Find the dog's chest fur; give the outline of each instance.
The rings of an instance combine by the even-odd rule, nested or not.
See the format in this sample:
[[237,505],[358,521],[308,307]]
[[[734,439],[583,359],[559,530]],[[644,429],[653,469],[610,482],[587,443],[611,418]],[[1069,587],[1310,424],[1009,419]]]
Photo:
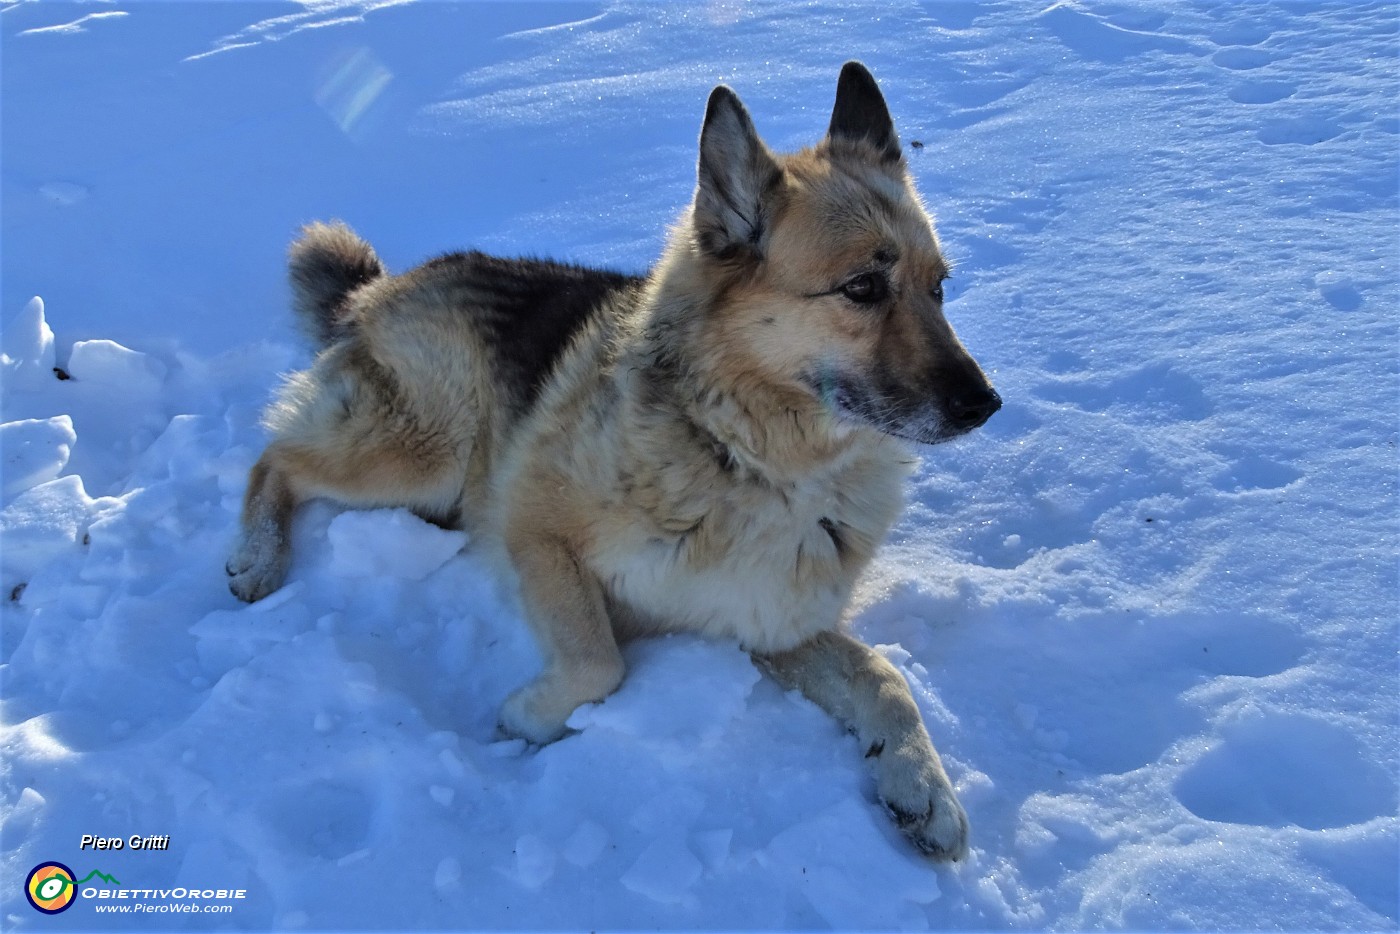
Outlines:
[[[913,457],[900,441],[866,428],[850,428],[846,439],[809,449],[793,436],[769,448],[767,460],[720,441],[720,435],[741,435],[701,424],[725,411],[725,403],[709,400],[666,367],[648,371],[653,354],[637,351],[645,337],[644,306],[635,293],[630,300],[602,307],[559,361],[534,407],[514,435],[495,482],[502,530],[526,527],[570,543],[581,565],[601,584],[618,635],[685,630],[737,641],[752,652],[783,651],[838,625],[856,581],[900,512],[903,483]],[[749,411],[758,401],[747,397],[736,408]],[[768,421],[789,422],[787,414],[775,411]]]
[[701,446],[666,445],[666,457],[652,456],[639,471],[635,462],[624,466],[611,503],[595,522],[584,557],[605,588],[623,627],[640,631],[691,630],[738,641],[747,649],[765,652],[784,650],[837,625],[856,581],[899,512],[906,461],[899,447],[881,439],[873,452],[856,448],[828,469],[782,484],[762,480],[731,464],[720,465]]

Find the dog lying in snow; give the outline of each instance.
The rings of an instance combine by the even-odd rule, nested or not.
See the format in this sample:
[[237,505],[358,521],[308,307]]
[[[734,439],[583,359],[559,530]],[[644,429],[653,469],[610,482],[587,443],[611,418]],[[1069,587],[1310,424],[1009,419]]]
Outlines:
[[913,188],[884,99],[868,70],[853,61],[842,68],[828,133],[817,145],[788,155],[770,152],[734,91],[720,85],[709,98],[700,137],[697,190],[656,266],[645,277],[533,259],[505,259],[476,252],[445,254],[399,276],[389,275],[371,248],[341,224],[311,224],[290,250],[296,314],[321,349],[312,367],[291,377],[266,418],[273,439],[250,473],[239,542],[228,565],[233,593],[252,602],[281,586],[289,563],[290,525],[298,503],[321,496],[358,506],[405,506],[435,522],[497,537],[519,576],[527,616],[547,660],[543,674],[507,699],[499,719],[504,732],[541,744],[559,738],[576,706],[608,696],[625,676],[619,641],[652,633],[690,631],[738,641],[784,686],[798,689],[855,731],[875,770],[879,797],[917,848],[942,860],[966,854],[969,827],[904,679],[887,661],[840,629],[854,585],[899,513],[912,445],[936,444],[978,428],[1002,402],[944,317],[942,283],[949,271],[929,217]]

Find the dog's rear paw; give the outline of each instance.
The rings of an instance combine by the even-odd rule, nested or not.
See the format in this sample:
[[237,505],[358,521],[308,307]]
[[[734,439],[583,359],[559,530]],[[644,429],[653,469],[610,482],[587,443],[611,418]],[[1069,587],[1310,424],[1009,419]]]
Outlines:
[[932,762],[892,754],[887,758],[883,756],[879,773],[879,791],[881,799],[897,825],[923,853],[941,861],[957,861],[966,857],[969,844],[969,823],[966,815],[941,769]]
[[508,697],[502,706],[497,725],[498,734],[505,738],[521,738],[532,744],[542,746],[562,738],[568,731],[565,721],[567,713],[562,717],[545,715],[544,710],[549,707],[536,685],[532,684],[517,691]]
[[271,567],[256,565],[242,572],[230,575],[229,590],[241,600],[251,603],[262,599],[280,588],[286,577],[286,570],[285,566]]
[[230,577],[229,589],[238,599],[251,603],[263,598],[280,588],[286,577],[289,561],[286,549],[259,549],[246,542],[237,548],[226,564],[226,571]]

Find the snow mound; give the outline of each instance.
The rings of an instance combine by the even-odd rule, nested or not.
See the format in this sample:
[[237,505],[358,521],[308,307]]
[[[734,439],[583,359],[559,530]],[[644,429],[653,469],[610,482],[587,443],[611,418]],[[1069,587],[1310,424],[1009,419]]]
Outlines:
[[52,379],[55,360],[54,336],[45,319],[44,301],[36,295],[10,322],[0,337],[0,366],[3,370],[7,391],[35,388]]
[[2,497],[7,501],[14,495],[50,480],[56,479],[68,462],[72,447],[76,439],[71,418],[66,415],[59,415],[48,419],[25,419],[0,424],[0,447],[4,452]]
[[468,541],[465,533],[447,530],[431,525],[405,509],[386,509],[361,512],[347,512],[335,517],[326,531],[331,549],[331,572],[346,577],[389,577],[410,580],[422,580],[458,553]]

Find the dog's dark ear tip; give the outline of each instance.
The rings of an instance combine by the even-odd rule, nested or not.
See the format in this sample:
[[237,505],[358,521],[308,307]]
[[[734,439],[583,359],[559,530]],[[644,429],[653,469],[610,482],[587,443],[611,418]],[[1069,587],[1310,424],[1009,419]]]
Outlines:
[[869,97],[873,96],[883,100],[878,83],[870,70],[861,62],[857,60],[850,60],[844,64],[838,78],[838,95],[844,90],[849,94],[855,94],[864,97]]
[[869,79],[873,83],[875,79],[867,67],[860,60],[852,59],[843,64],[840,75],[840,79],[859,78]]
[[761,146],[747,109],[737,94],[727,86],[722,84],[715,87],[709,96],[701,130],[701,147],[702,151],[714,145],[724,145],[726,140],[733,144],[744,140],[750,146]]
[[742,103],[736,92],[724,84],[718,84],[711,92],[707,102],[705,118],[707,122],[721,109],[725,108],[734,109],[742,109]]

